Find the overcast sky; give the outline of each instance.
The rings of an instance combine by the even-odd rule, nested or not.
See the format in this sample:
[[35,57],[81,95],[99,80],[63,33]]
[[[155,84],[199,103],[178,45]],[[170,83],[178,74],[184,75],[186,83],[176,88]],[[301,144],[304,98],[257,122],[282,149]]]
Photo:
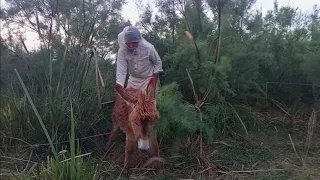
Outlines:
[[[139,8],[137,8],[137,3],[141,8],[141,4],[138,2],[142,2],[145,6],[145,4],[149,3],[153,6],[151,7],[154,8],[155,2],[157,0],[127,0],[128,3],[123,6],[122,13],[123,17],[127,20],[130,20],[134,25],[139,19]],[[303,11],[311,11],[314,4],[318,4],[320,7],[320,0],[278,0],[278,3],[279,7],[288,5],[294,7],[298,7]],[[274,0],[257,0],[256,4],[254,4],[253,9],[261,9],[264,15],[268,10],[273,9]],[[28,48],[33,49],[39,45],[38,41],[37,40],[37,34],[33,32],[26,32],[26,43],[28,47]],[[5,0],[0,0],[0,4],[2,8],[4,6]],[[5,32],[1,31],[1,35]]]
[[[139,14],[137,6],[136,8],[136,3],[142,1],[144,5],[145,4],[149,3],[148,2],[154,7],[156,0],[127,0],[128,3],[123,6],[122,14],[124,18],[129,19],[133,22],[133,24],[139,20]],[[314,4],[316,4],[320,5],[320,0],[278,0],[278,5],[279,7],[288,5],[294,7],[298,7],[304,11],[311,11]],[[257,2],[253,5],[253,9],[261,9],[263,13],[265,15],[268,10],[273,9],[274,4],[274,0],[257,0]],[[134,12],[131,11],[134,10]]]

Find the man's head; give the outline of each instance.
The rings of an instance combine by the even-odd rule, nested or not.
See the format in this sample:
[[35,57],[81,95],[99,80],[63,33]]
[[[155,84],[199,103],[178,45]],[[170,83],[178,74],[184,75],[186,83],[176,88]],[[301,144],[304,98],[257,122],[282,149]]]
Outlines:
[[137,48],[138,45],[141,40],[141,36],[140,32],[137,28],[133,27],[130,27],[125,33],[125,43],[127,47],[129,50],[133,50]]

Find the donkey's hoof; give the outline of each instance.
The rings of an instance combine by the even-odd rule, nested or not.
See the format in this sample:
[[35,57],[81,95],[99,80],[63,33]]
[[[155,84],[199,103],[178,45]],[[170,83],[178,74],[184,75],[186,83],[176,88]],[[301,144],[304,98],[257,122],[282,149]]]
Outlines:
[[151,168],[156,170],[157,171],[164,167],[164,166],[166,162],[167,161],[163,158],[159,157],[154,157],[150,158],[147,162],[142,165],[143,168]]
[[165,163],[161,161],[157,161],[152,164],[152,168],[156,170],[157,171],[158,171],[163,168],[164,168],[165,164]]
[[129,168],[125,168],[123,171],[122,176],[128,178],[129,178],[130,174],[129,172]]

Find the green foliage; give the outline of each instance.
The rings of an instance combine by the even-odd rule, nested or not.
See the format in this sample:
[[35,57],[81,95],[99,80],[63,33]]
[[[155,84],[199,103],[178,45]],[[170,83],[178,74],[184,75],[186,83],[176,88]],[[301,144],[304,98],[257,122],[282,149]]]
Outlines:
[[226,103],[221,103],[205,107],[203,112],[204,118],[202,123],[199,117],[199,113],[194,106],[182,100],[182,94],[178,92],[178,86],[174,81],[174,83],[162,86],[159,91],[158,99],[157,103],[161,116],[156,128],[159,137],[161,142],[166,145],[178,142],[182,142],[192,135],[197,134],[202,128],[204,140],[208,143],[210,143],[223,134],[227,134],[232,131],[236,131],[240,133],[245,134],[248,128],[250,129],[256,125],[254,118],[251,116],[250,111],[245,105],[233,105]]
[[160,114],[160,119],[156,125],[156,129],[162,143],[166,144],[173,143],[178,140],[185,140],[188,135],[196,132],[199,128],[200,123],[198,117],[197,113],[192,106],[188,105],[189,104],[183,102],[181,93],[179,93],[177,83],[173,83],[171,84],[165,85],[160,88],[158,96],[157,104]]

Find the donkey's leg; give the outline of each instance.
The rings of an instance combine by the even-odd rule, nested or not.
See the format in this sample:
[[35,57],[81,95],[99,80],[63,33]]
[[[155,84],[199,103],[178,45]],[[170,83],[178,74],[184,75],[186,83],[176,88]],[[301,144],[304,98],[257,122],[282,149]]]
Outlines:
[[113,128],[111,132],[107,143],[105,147],[106,152],[108,149],[109,147],[110,149],[111,144],[114,140],[117,135],[119,129],[119,125],[115,122],[113,122]]
[[160,157],[160,151],[158,142],[156,133],[154,132],[152,132],[150,139],[151,142],[150,153],[154,156]]
[[125,154],[124,165],[124,169],[123,174],[126,176],[128,176],[129,172],[129,168],[133,154],[134,154],[136,146],[135,145],[136,142],[135,141],[134,135],[129,133],[126,133],[126,139]]
[[[156,133],[154,131],[151,135],[150,139],[151,143],[150,152],[153,157],[149,159],[146,163],[151,165],[146,165],[156,170],[157,171],[161,169],[161,166],[162,168],[164,164],[163,158],[160,157],[160,151],[158,142]],[[146,166],[145,164],[144,166]]]

